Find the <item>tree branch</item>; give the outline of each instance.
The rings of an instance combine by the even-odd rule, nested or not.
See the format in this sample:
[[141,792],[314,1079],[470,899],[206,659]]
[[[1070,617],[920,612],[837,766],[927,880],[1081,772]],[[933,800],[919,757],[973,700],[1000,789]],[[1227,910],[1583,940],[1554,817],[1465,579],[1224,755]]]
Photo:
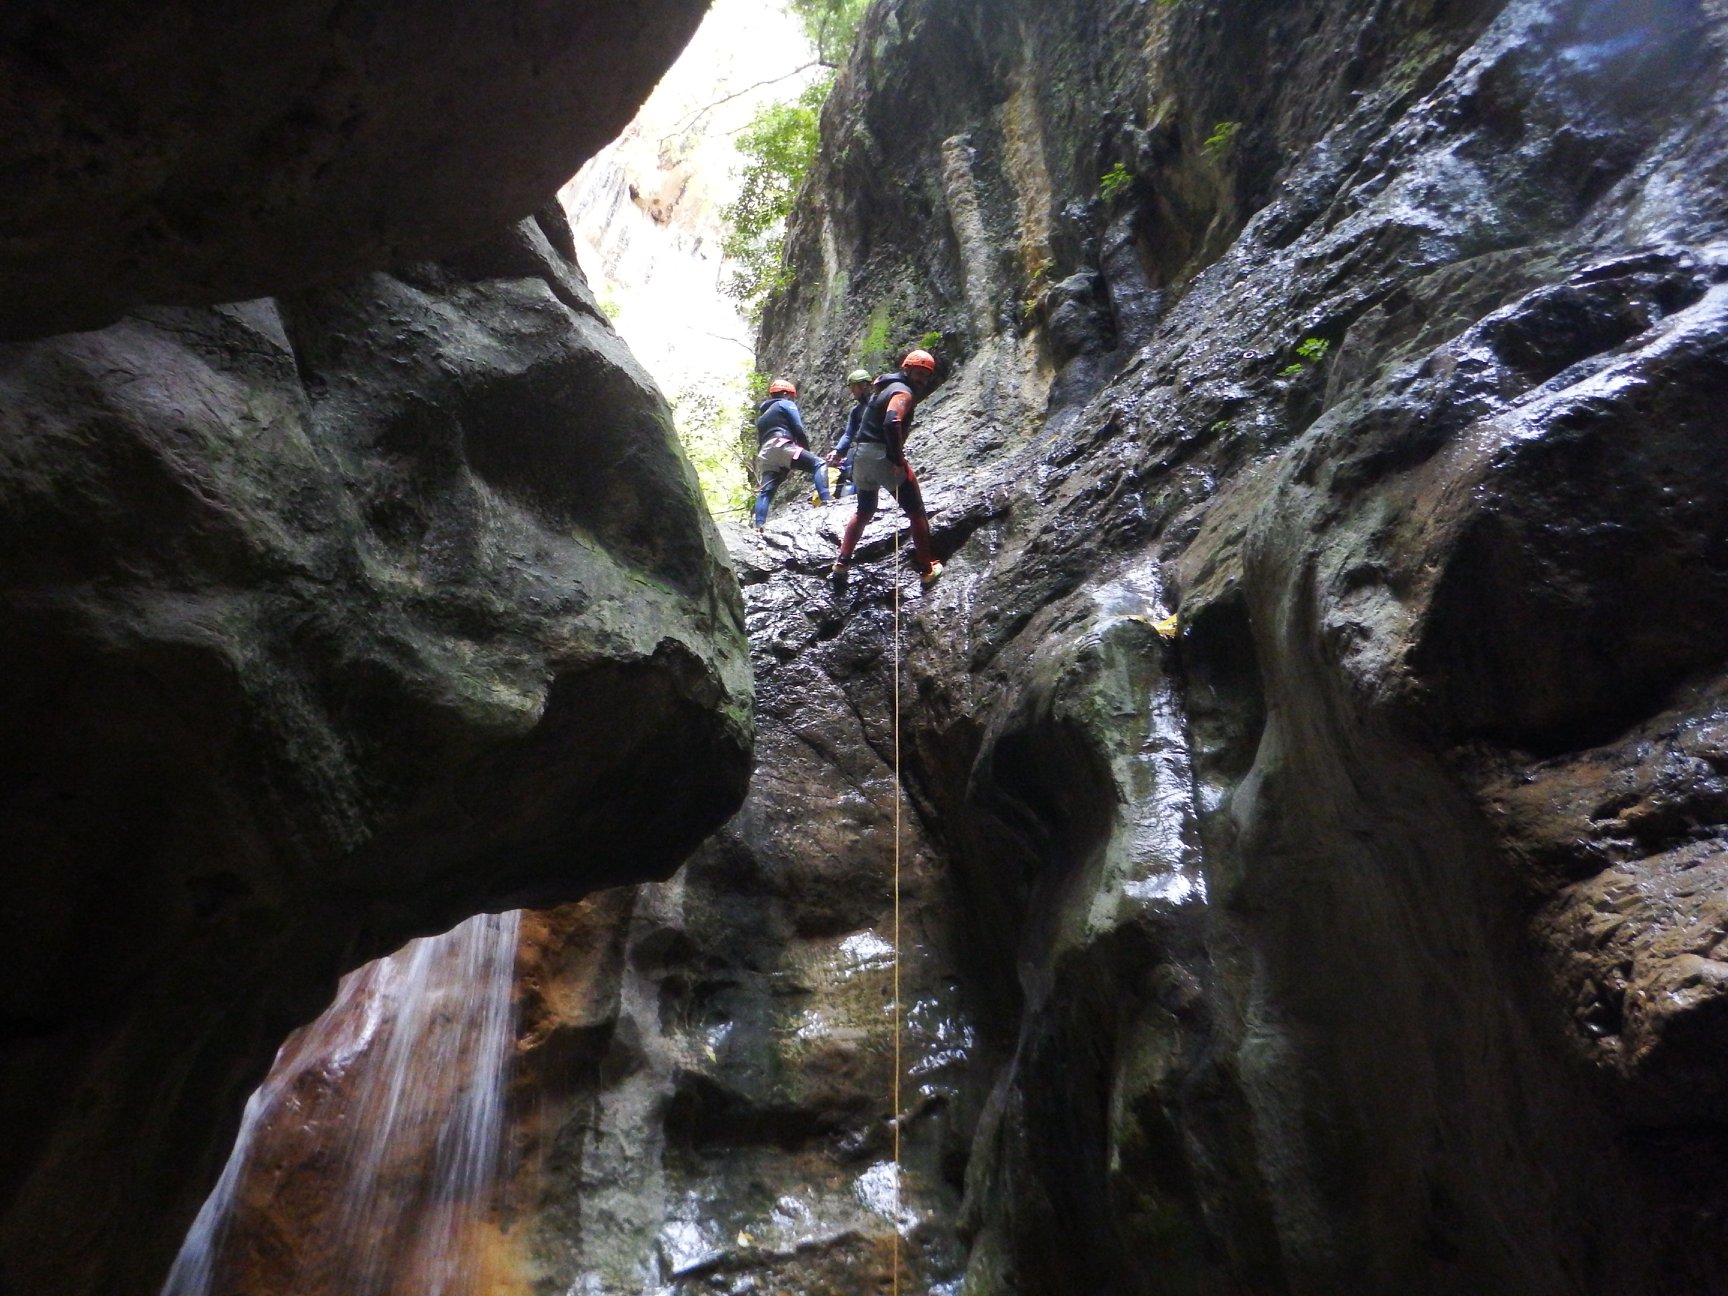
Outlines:
[[674,138],[688,133],[707,115],[717,108],[754,91],[804,73],[813,68],[835,66],[817,58],[778,76],[759,81],[713,101],[695,110],[674,127],[672,131],[658,141],[658,146],[663,147]]

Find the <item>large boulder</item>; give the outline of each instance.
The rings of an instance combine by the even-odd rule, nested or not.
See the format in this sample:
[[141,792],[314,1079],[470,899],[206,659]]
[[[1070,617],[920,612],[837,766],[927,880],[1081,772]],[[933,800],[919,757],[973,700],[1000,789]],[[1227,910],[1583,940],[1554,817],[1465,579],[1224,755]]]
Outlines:
[[0,509],[7,521],[0,670],[9,738],[0,760],[7,886],[0,1122],[10,1131],[0,1163],[0,1291],[36,1293],[150,1293],[222,1161],[244,1096],[289,1028],[316,1013],[342,970],[477,911],[570,899],[607,884],[665,875],[738,804],[748,772],[750,679],[736,586],[658,395],[537,221],[528,221],[460,256],[322,289],[216,307],[142,309],[108,328],[0,348]]

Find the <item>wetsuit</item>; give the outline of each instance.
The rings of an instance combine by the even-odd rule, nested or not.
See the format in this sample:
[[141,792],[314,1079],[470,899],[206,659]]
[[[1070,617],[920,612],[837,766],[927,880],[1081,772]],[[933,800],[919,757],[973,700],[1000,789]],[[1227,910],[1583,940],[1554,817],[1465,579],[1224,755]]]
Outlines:
[[759,447],[757,465],[760,485],[753,516],[753,524],[758,530],[764,526],[774,494],[794,466],[813,475],[818,495],[824,504],[830,501],[823,464],[809,448],[809,439],[797,406],[792,399],[775,396],[760,404],[756,425]]
[[929,572],[934,562],[927,517],[917,477],[904,455],[904,446],[911,429],[918,397],[899,371],[880,377],[865,403],[852,451],[853,473],[856,490],[856,510],[843,535],[839,556],[841,568],[849,564],[861,533],[878,506],[878,491],[888,485],[909,519],[915,556],[922,571]]

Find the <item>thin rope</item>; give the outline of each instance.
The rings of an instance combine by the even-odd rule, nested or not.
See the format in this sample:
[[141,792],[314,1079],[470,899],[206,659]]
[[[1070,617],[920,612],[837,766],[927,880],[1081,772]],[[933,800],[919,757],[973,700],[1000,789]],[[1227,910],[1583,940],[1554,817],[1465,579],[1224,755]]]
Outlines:
[[903,1212],[901,1158],[901,863],[901,810],[900,669],[901,647],[900,590],[900,533],[895,528],[893,578],[893,741],[894,753],[893,910],[893,1070],[892,1083],[894,1198],[892,1262],[892,1289],[895,1296],[899,1296],[901,1259],[899,1225]]

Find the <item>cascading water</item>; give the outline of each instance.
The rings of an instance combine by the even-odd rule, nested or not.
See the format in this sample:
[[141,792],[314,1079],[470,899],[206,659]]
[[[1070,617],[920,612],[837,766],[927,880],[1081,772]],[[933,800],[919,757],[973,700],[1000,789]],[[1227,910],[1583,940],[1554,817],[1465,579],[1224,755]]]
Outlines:
[[330,1009],[284,1044],[268,1078],[249,1101],[230,1161],[185,1241],[162,1296],[259,1296],[286,1291],[354,1296],[478,1296],[487,1252],[483,1233],[500,1154],[507,1069],[513,1043],[512,985],[520,915],[480,915],[442,935],[422,939],[345,977]]

